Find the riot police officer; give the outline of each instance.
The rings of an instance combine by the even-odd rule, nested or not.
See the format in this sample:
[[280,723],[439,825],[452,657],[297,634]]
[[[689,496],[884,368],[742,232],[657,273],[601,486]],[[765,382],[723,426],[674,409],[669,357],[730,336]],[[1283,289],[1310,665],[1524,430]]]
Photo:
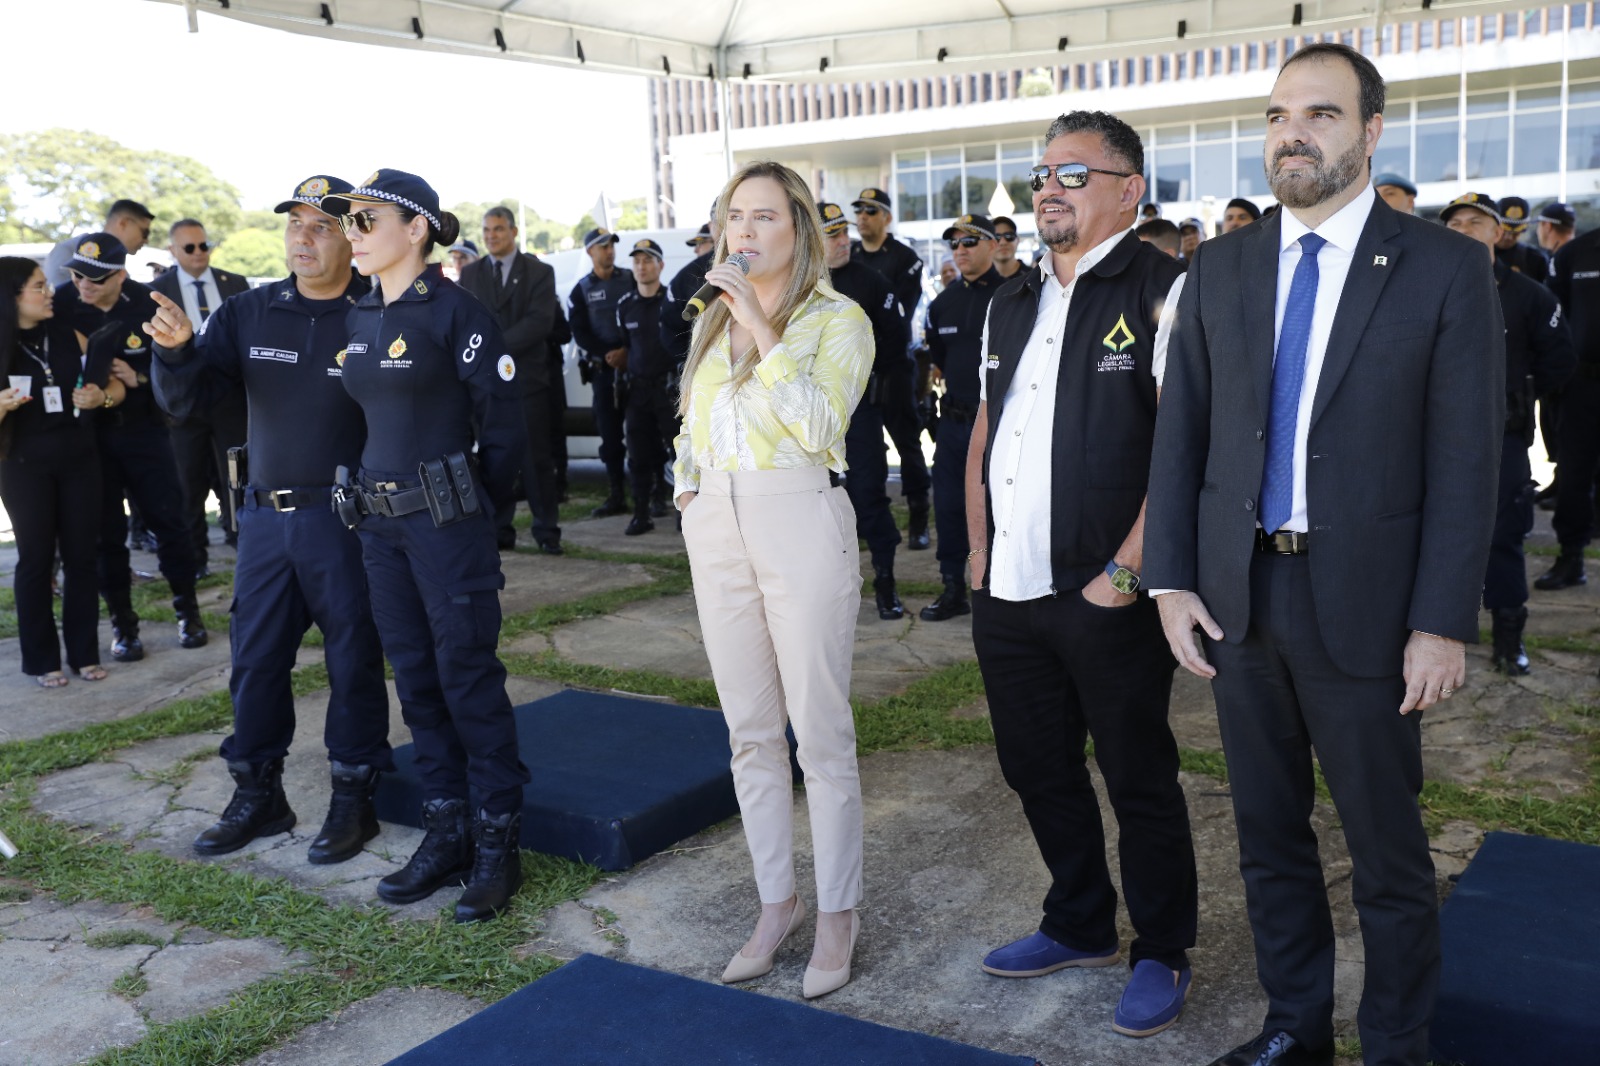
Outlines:
[[[930,477],[921,446],[921,424],[916,405],[915,362],[908,359],[904,367],[898,367],[880,386],[880,402],[887,431],[901,459],[902,494],[909,508],[908,538],[911,551],[929,548],[928,526]],[[893,220],[891,196],[880,188],[866,188],[852,204],[861,241],[852,246],[852,259],[877,270],[889,283],[897,301],[907,337],[922,293],[924,266],[918,254],[888,231]]]
[[[498,592],[504,585],[490,501],[511,498],[511,484],[526,445],[520,397],[513,383],[517,371],[492,314],[427,260],[436,246],[451,244],[460,231],[456,216],[441,210],[435,190],[416,175],[384,168],[328,205],[340,213],[359,273],[378,281],[353,310],[341,382],[365,413],[367,432],[358,481],[335,489],[336,505],[358,526],[373,613],[415,747],[424,796],[425,839],[403,869],[382,879],[377,893],[389,902],[417,902],[447,884],[468,883],[454,911],[458,923],[492,919],[504,909],[521,884],[519,844],[522,789],[529,775],[520,758],[505,669],[496,655],[501,618]],[[469,798],[474,816],[467,836]]]
[[586,372],[593,392],[593,413],[600,444],[600,456],[608,475],[608,497],[591,512],[592,517],[604,517],[626,513],[625,478],[624,412],[618,404],[618,370],[626,356],[627,345],[617,327],[616,306],[624,294],[634,290],[635,282],[629,270],[615,267],[616,245],[620,238],[602,226],[587,232],[583,243],[594,269],[578,281],[570,295],[569,317],[571,332],[584,354]]
[[332,797],[325,823],[308,850],[311,864],[330,864],[354,858],[380,830],[372,802],[380,772],[393,769],[383,657],[361,568],[361,542],[331,511],[333,470],[358,464],[366,432],[362,412],[341,383],[350,309],[371,286],[350,271],[350,247],[336,219],[323,210],[324,197],[350,191],[349,183],[329,175],[313,175],[275,209],[288,216],[284,242],[291,276],[231,298],[213,314],[198,337],[181,306],[156,293],[161,309],[145,330],[155,341],[154,382],[157,399],[169,414],[182,419],[242,386],[248,406],[247,454],[233,462],[239,536],[231,625],[233,732],[219,749],[237,788],[220,820],[195,838],[194,850],[211,855],[230,853],[260,836],[286,832],[297,820],[282,788],[282,767],[295,733],[295,713],[291,677],[302,638],[313,621],[322,630],[330,690],[324,738],[331,765]]
[[97,412],[102,475],[101,527],[98,551],[100,588],[112,620],[112,659],[125,662],[143,659],[138,616],[132,605],[127,515],[122,502],[126,494],[157,539],[159,569],[171,588],[182,648],[199,648],[209,640],[197,605],[194,546],[182,511],[182,492],[168,430],[150,390],[150,346],[142,329],[157,310],[147,287],[126,277],[126,246],[107,232],[81,237],[67,266],[71,280],[55,290],[54,313],[88,339],[86,380],[94,380],[107,365],[128,390],[125,401],[112,410]]
[[943,593],[919,613],[923,621],[941,621],[970,613],[966,582],[968,551],[965,498],[965,463],[979,401],[983,331],[989,303],[1003,281],[991,264],[995,242],[992,224],[982,215],[962,215],[942,235],[949,246],[961,277],[934,300],[929,309],[927,338],[933,363],[939,370],[946,387],[941,401],[933,473],[937,550]]
[[643,239],[636,242],[630,252],[636,289],[622,296],[616,307],[617,325],[626,341],[627,354],[620,371],[625,377],[625,427],[627,462],[634,489],[634,515],[623,532],[631,537],[654,530],[653,518],[666,515],[665,502],[657,498],[657,485],[663,484],[672,441],[678,434],[676,366],[661,337],[667,320],[681,317],[659,281],[665,253],[655,240]]
[[[1534,438],[1534,396],[1557,390],[1571,374],[1576,360],[1559,304],[1549,290],[1496,259],[1494,267],[1506,330],[1507,418],[1502,448],[1496,519],[1484,587],[1484,605],[1493,615],[1493,667],[1511,675],[1528,675],[1531,667],[1523,645],[1528,593],[1523,541],[1533,522],[1533,495],[1528,450]],[[1439,216],[1448,227],[1481,241],[1492,256],[1502,229],[1496,204],[1484,193],[1467,193],[1451,202]]]
[[845,435],[846,473],[845,488],[855,512],[858,536],[867,542],[873,567],[875,600],[880,620],[895,620],[904,617],[904,608],[897,594],[894,566],[896,549],[902,538],[893,518],[886,486],[888,473],[881,390],[909,360],[905,322],[899,313],[897,300],[885,277],[851,257],[847,220],[838,204],[819,203],[826,260],[834,288],[861,306],[872,325],[875,349],[873,369],[862,397],[850,419]]

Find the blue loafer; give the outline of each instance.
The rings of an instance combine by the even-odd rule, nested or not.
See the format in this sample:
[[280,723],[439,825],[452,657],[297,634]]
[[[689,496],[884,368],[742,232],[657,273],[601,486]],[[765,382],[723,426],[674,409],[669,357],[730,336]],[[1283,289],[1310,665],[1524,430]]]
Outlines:
[[982,968],[984,972],[1001,977],[1024,978],[1040,976],[1068,967],[1101,967],[1119,962],[1119,951],[1115,944],[1103,951],[1093,952],[1080,951],[1057,942],[1042,932],[1036,931],[1028,936],[991,952],[983,959]]
[[1114,1014],[1113,1028],[1116,1032],[1133,1037],[1146,1037],[1162,1031],[1176,1022],[1183,1008],[1192,980],[1191,968],[1175,971],[1156,961],[1147,959],[1135,964],[1132,974]]

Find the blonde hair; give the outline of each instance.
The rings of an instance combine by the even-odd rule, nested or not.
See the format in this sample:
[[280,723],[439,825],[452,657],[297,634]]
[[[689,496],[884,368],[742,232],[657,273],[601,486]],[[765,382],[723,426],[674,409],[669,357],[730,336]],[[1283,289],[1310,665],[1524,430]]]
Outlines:
[[[752,178],[771,178],[780,184],[787,197],[796,235],[788,283],[770,321],[775,333],[781,337],[794,313],[809,299],[819,282],[829,282],[821,221],[812,194],[804,180],[794,170],[774,161],[758,161],[746,164],[732,176],[717,199],[716,210],[720,233],[712,259],[720,263],[727,257],[727,212],[732,193],[745,181]],[[689,353],[680,381],[679,412],[688,414],[694,376],[703,359],[716,346],[729,327],[732,314],[720,299],[713,300],[694,325]],[[732,387],[737,390],[753,375],[760,356],[754,343],[744,353],[731,353],[733,362]]]

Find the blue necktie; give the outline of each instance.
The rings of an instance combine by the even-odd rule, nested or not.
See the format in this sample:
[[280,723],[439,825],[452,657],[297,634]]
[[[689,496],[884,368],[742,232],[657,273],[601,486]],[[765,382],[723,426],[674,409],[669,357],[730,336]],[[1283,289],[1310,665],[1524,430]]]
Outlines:
[[193,284],[197,292],[197,305],[201,324],[205,323],[209,317],[210,311],[207,294],[203,281],[195,280]]
[[1280,331],[1274,366],[1267,441],[1267,452],[1262,484],[1260,517],[1263,530],[1270,533],[1278,531],[1291,516],[1293,501],[1293,474],[1296,428],[1319,279],[1317,255],[1327,240],[1312,231],[1300,237],[1301,255],[1293,277]]

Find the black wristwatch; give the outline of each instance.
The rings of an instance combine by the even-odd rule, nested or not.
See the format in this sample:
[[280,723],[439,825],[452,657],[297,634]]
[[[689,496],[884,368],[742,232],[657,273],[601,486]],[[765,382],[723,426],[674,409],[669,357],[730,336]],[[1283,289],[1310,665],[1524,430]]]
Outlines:
[[1139,575],[1119,564],[1114,559],[1105,566],[1105,572],[1115,590],[1120,594],[1129,595],[1136,593],[1140,586],[1140,580]]

